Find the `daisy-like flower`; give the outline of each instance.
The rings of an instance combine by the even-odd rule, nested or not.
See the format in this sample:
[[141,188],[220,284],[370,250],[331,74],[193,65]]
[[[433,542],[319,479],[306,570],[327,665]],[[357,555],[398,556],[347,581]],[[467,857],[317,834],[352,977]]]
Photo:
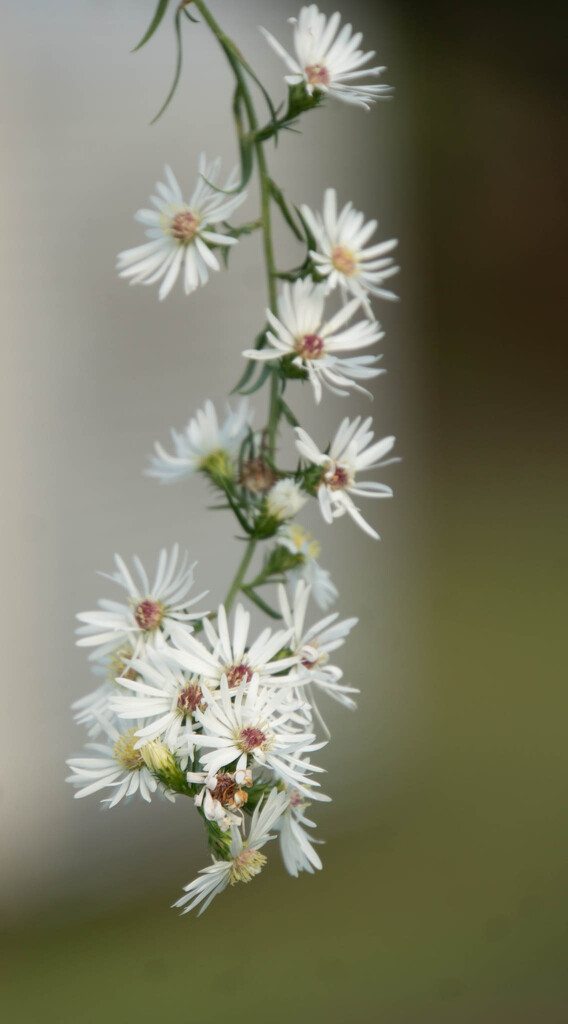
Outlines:
[[205,154],[200,154],[198,165],[199,180],[189,201],[185,203],[179,184],[170,167],[164,167],[167,183],[159,182],[155,185],[157,194],[150,197],[153,209],[141,209],[134,218],[146,227],[147,243],[121,252],[116,259],[120,277],[130,279],[130,283],[149,285],[160,280],[159,299],[163,299],[169,294],[181,271],[186,295],[208,282],[210,270],[216,271],[220,269],[219,261],[212,250],[212,246],[228,247],[236,244],[238,239],[211,229],[228,218],[246,200],[246,192],[227,195],[238,183],[238,171],[235,167],[221,192],[214,187],[219,176],[220,158],[208,163]]
[[372,444],[374,433],[369,428],[372,422],[371,416],[362,422],[360,416],[351,422],[347,417],[342,422],[331,444],[329,455],[321,451],[303,428],[296,428],[296,446],[301,455],[311,463],[323,467],[317,490],[318,499],[323,518],[329,523],[346,513],[371,537],[379,539],[378,533],[366,522],[353,500],[352,495],[375,498],[392,497],[392,489],[386,485],[374,482],[358,482],[356,476],[359,471],[388,465],[399,460],[393,459],[385,461],[384,457],[392,450],[395,440],[392,435]]
[[99,610],[77,614],[77,618],[85,624],[77,629],[77,645],[96,648],[91,655],[92,660],[98,660],[126,646],[137,656],[141,655],[147,646],[155,645],[157,639],[168,635],[173,622],[182,623],[189,629],[190,620],[202,617],[206,612],[191,612],[189,608],[204,597],[205,592],[189,600],[188,596],[194,582],[194,564],[189,567],[187,552],[178,566],[179,547],[176,543],[169,554],[164,548],[160,553],[155,577],[152,585],[138,556],[133,559],[138,576],[136,581],[120,555],[115,555],[116,571],[112,574],[101,574],[125,589],[128,595],[128,603],[104,599],[99,601]]
[[171,431],[174,447],[174,454],[168,454],[159,442],[155,444],[156,456],[151,456],[151,466],[146,473],[157,478],[162,483],[172,483],[186,478],[200,471],[208,473],[216,480],[232,480],[234,475],[234,463],[237,458],[244,440],[250,429],[254,413],[247,400],[243,397],[234,411],[227,404],[227,416],[221,425],[214,406],[209,399],[188,423],[183,432]]
[[246,789],[251,787],[253,783],[252,772],[248,769],[238,771],[213,774],[209,774],[202,772],[187,772],[187,781],[191,784],[201,784],[202,788],[194,799],[195,806],[203,807],[203,812],[206,818],[216,822],[222,831],[226,831],[233,825],[241,825],[243,820],[242,806],[248,801],[248,795]]
[[399,271],[392,257],[386,255],[399,244],[395,239],[380,243],[370,247],[364,248],[379,224],[375,219],[366,223],[364,214],[355,210],[351,202],[347,203],[338,215],[336,189],[328,188],[324,196],[323,215],[314,212],[304,204],[300,210],[316,241],[317,250],[309,253],[318,271],[325,279],[328,292],[339,287],[344,297],[350,293],[360,301],[371,319],[373,315],[368,298],[369,294],[385,299],[396,300],[398,296],[383,287],[383,283]]
[[293,364],[306,371],[314,392],[316,404],[322,399],[322,384],[335,394],[344,395],[348,393],[345,389],[351,387],[370,394],[354,380],[373,378],[385,371],[371,367],[380,357],[367,356],[339,358],[337,353],[346,353],[372,345],[384,336],[377,323],[367,320],[345,327],[360,306],[360,299],[353,299],[328,321],[323,318],[327,287],[323,284],[315,284],[309,279],[300,279],[292,285],[285,284],[278,306],[279,319],[269,310],[265,311],[274,333],[268,332],[267,337],[271,347],[246,351],[242,353],[246,358],[264,361],[292,357]]
[[[306,630],[304,625],[311,590],[302,580],[296,587],[291,608],[284,586],[279,585],[279,597],[282,616],[287,625],[294,630],[290,645],[300,659],[297,673],[300,684],[308,681],[347,708],[354,710],[356,705],[350,694],[359,693],[358,689],[340,683],[343,673],[340,668],[330,663],[330,655],[345,643],[346,638],[357,623],[358,618],[352,618],[337,622],[338,613],[333,613]],[[325,732],[329,737],[329,732],[314,701],[312,701],[316,714],[324,726]]]
[[338,597],[339,593],[331,578],[329,571],[322,568],[317,561],[321,550],[319,542],[313,538],[311,534],[305,530],[297,523],[283,525],[279,528],[277,536],[279,544],[284,547],[293,555],[302,557],[301,564],[291,569],[288,574],[291,583],[294,587],[302,578],[311,588],[312,596],[322,610],[326,610]]
[[[136,730],[138,749],[148,742],[160,737],[168,747],[186,760],[193,750],[193,716],[196,709],[203,704],[203,697],[198,676],[184,675],[178,666],[174,672],[168,658],[169,648],[164,646],[157,650],[148,649],[143,659],[132,659],[131,666],[137,674],[135,679],[119,678],[123,692],[110,698],[109,703],[111,709],[119,719],[134,720],[144,720],[144,724]],[[125,694],[124,689],[131,691]]]
[[347,24],[338,32],[341,20],[340,14],[336,12],[329,19],[313,4],[301,9],[298,19],[294,18],[288,20],[294,27],[294,41],[295,57],[291,56],[269,32],[261,28],[266,40],[292,73],[284,78],[291,86],[303,83],[310,97],[315,92],[327,93],[347,103],[369,109],[372,102],[391,93],[391,87],[381,84],[359,84],[359,80],[368,75],[377,76],[387,69],[383,67],[363,68],[375,55],[375,51],[365,52],[359,49],[363,37],[361,33],[353,33],[351,24]]
[[212,860],[212,864],[202,869],[194,880],[184,887],[185,894],[172,906],[183,907],[182,914],[187,913],[202,902],[199,915],[207,908],[214,898],[228,886],[241,882],[247,883],[261,871],[267,859],[260,851],[268,841],[275,838],[270,832],[284,811],[289,801],[288,794],[273,789],[263,803],[258,805],[253,814],[249,834],[244,840],[240,830],[234,826],[231,831],[230,860]]
[[279,690],[260,689],[258,676],[254,676],[250,684],[243,683],[232,693],[224,677],[217,698],[202,686],[207,704],[205,711],[196,710],[195,717],[202,727],[202,734],[195,734],[195,745],[201,748],[210,748],[206,753],[200,752],[200,760],[207,773],[215,774],[236,762],[236,771],[246,770],[250,758],[252,764],[274,771],[277,777],[304,792],[319,784],[311,778],[311,774],[323,770],[302,759],[302,755],[321,748],[321,743],[315,744],[315,734],[306,731],[306,716],[300,717],[305,701],[290,699],[290,695]]
[[309,804],[296,789],[290,789],[289,794],[289,804],[279,821],[277,826],[279,834],[281,855],[286,869],[294,878],[302,871],[314,874],[314,869],[321,870],[323,866],[320,858],[314,849],[312,844],[320,841],[310,839],[304,827],[315,828],[316,824],[304,816],[304,811]]
[[222,679],[226,679],[229,689],[234,690],[242,683],[249,684],[255,675],[264,686],[274,682],[282,687],[290,681],[290,676],[283,677],[282,673],[298,663],[295,656],[280,658],[276,657],[286,646],[290,636],[290,630],[279,630],[274,633],[268,627],[247,647],[251,617],[240,602],[235,609],[232,640],[230,635],[226,612],[223,604],[218,608],[217,632],[209,619],[203,619],[204,630],[210,649],[194,636],[182,630],[174,629],[172,633],[173,649],[168,653],[183,669],[202,677],[210,689],[218,687]]
[[[111,809],[124,798],[132,796],[138,792],[146,802],[150,802],[152,795],[159,785],[146,766],[141,752],[136,745],[135,727],[120,731],[108,720],[101,720],[101,726],[107,737],[107,743],[88,743],[85,748],[95,756],[73,758],[66,761],[73,773],[65,780],[77,787],[76,798],[82,798],[107,788],[114,790],[113,795],[102,800]],[[168,798],[173,799],[171,795],[164,791]]]

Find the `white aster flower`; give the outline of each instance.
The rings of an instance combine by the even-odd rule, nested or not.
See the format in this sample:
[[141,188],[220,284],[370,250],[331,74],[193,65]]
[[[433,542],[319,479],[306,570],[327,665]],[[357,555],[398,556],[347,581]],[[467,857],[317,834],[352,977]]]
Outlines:
[[311,586],[312,595],[319,607],[325,610],[337,599],[339,593],[331,578],[329,571],[322,568],[317,561],[321,550],[320,544],[306,531],[297,523],[283,525],[278,531],[278,542],[292,554],[301,557],[303,561],[300,565],[291,569],[288,574],[291,584],[295,585],[302,579]]
[[368,75],[376,76],[387,69],[383,67],[363,68],[375,55],[374,51],[364,52],[358,48],[363,38],[361,33],[352,34],[352,26],[346,23],[338,34],[341,17],[336,11],[329,19],[314,4],[300,9],[299,18],[288,19],[294,27],[294,41],[295,57],[291,56],[271,34],[261,27],[262,32],[270,45],[285,63],[292,73],[284,79],[292,86],[303,82],[309,95],[318,92],[328,93],[345,102],[368,109],[377,98],[388,96],[391,91],[390,86],[379,84],[359,84],[358,80]]
[[278,481],[268,493],[266,498],[268,515],[272,518],[281,522],[294,517],[306,503],[307,497],[292,479],[286,478]]
[[353,299],[328,321],[324,319],[326,284],[314,284],[311,279],[300,279],[291,286],[285,283],[278,305],[279,319],[270,310],[266,311],[269,322],[275,333],[266,332],[271,347],[246,351],[242,354],[249,359],[264,361],[292,357],[293,364],[306,371],[318,405],[322,397],[322,384],[335,394],[344,395],[348,393],[345,389],[351,387],[368,394],[366,390],[356,383],[356,379],[370,379],[385,371],[371,367],[381,357],[367,356],[339,358],[338,353],[345,353],[370,346],[384,336],[377,323],[365,320],[346,328],[348,322],[360,306],[360,299]]
[[251,618],[250,614],[240,602],[235,609],[232,640],[224,606],[220,605],[218,611],[217,632],[209,619],[203,619],[204,632],[209,643],[210,649],[194,636],[177,629],[172,632],[173,647],[169,654],[183,669],[201,676],[210,688],[217,687],[224,677],[230,689],[234,689],[242,683],[248,684],[256,675],[264,685],[275,683],[283,687],[291,677],[284,678],[281,674],[296,664],[296,657],[276,658],[280,651],[286,647],[290,634],[290,630],[279,630],[274,633],[268,627],[247,647]]
[[[210,270],[219,271],[220,265],[211,246],[230,247],[238,241],[229,234],[223,234],[211,229],[228,218],[246,200],[246,192],[229,195],[215,189],[220,169],[219,158],[208,164],[205,155],[201,154],[198,164],[199,180],[189,201],[185,203],[179,184],[170,167],[164,167],[167,183],[157,182],[156,194],[149,199],[155,209],[141,209],[134,218],[146,227],[147,243],[122,252],[118,256],[117,268],[121,277],[130,279],[130,283],[148,285],[160,280],[159,299],[163,299],[169,294],[181,270],[186,294],[207,283]],[[234,169],[224,187],[225,193],[230,191],[238,184],[238,170]]]
[[310,839],[304,827],[315,828],[316,824],[304,816],[304,811],[309,804],[296,789],[290,789],[289,794],[289,804],[277,824],[279,834],[281,855],[286,869],[294,878],[302,871],[314,874],[314,869],[321,870],[323,866],[320,858],[311,844],[323,841]]
[[112,574],[101,574],[125,589],[128,595],[128,603],[104,599],[99,601],[99,610],[77,614],[77,618],[85,624],[77,629],[79,646],[95,647],[90,658],[98,660],[128,645],[136,656],[140,656],[148,645],[153,646],[162,636],[168,636],[172,623],[184,623],[188,630],[190,620],[203,617],[204,612],[191,612],[190,607],[203,598],[203,593],[189,600],[188,596],[194,581],[194,565],[188,566],[187,552],[178,567],[179,548],[176,543],[169,554],[164,548],[160,553],[155,577],[152,585],[138,556],[133,559],[139,578],[136,582],[120,555],[115,555],[116,571]]
[[177,482],[200,471],[207,472],[218,478],[231,479],[233,475],[233,463],[237,459],[243,442],[249,431],[254,413],[247,400],[243,397],[234,412],[227,403],[227,414],[223,424],[219,422],[213,403],[209,399],[188,423],[183,432],[171,431],[174,447],[174,454],[168,454],[159,442],[155,444],[157,455],[151,457],[151,467],[146,474],[157,478],[163,483]]
[[328,292],[338,287],[345,297],[349,292],[362,303],[371,319],[373,315],[367,294],[396,301],[397,297],[393,292],[384,289],[383,283],[399,271],[392,257],[386,255],[399,244],[395,239],[364,248],[379,224],[375,219],[366,223],[364,214],[354,209],[351,201],[337,214],[337,194],[335,189],[327,188],[324,198],[323,215],[319,213],[314,214],[305,204],[301,208],[302,214],[316,241],[317,250],[309,252],[318,272],[324,277]]
[[242,807],[248,800],[246,789],[251,787],[253,783],[252,772],[248,769],[214,774],[202,772],[187,772],[187,783],[201,785],[202,789],[194,798],[195,805],[203,808],[203,812],[207,820],[215,821],[224,832],[233,825],[241,825],[243,821]]
[[174,903],[174,907],[184,907],[182,914],[187,913],[202,902],[199,915],[207,908],[214,898],[228,886],[241,882],[247,883],[261,871],[267,859],[260,851],[268,841],[276,837],[269,832],[275,825],[285,809],[289,799],[287,794],[273,789],[263,803],[256,808],[253,814],[249,833],[244,841],[239,828],[233,827],[231,831],[231,860],[212,860],[212,864],[202,869],[194,880],[184,887],[185,895]]
[[82,798],[110,787],[115,793],[102,801],[112,808],[124,798],[129,797],[138,792],[146,802],[150,802],[152,793],[156,791],[158,784],[146,766],[141,752],[136,746],[135,727],[120,731],[108,721],[101,720],[101,726],[108,739],[107,743],[88,743],[85,748],[96,756],[72,758],[66,762],[73,773],[65,780],[77,787],[76,798]]
[[[319,748],[324,744],[315,744],[315,734],[306,731],[306,718],[303,700],[290,700],[290,695],[279,690],[260,688],[256,674],[248,685],[245,681],[232,693],[224,677],[217,698],[202,686],[207,705],[204,711],[197,710],[194,715],[202,727],[202,734],[195,734],[195,745],[201,748],[211,748],[206,753],[200,752],[199,758],[205,770],[212,774],[228,768],[236,761],[236,771],[247,769],[250,757],[251,763],[275,772],[277,777],[304,792],[319,784],[310,778],[312,772],[324,770],[302,760],[302,755]],[[297,713],[304,711],[303,718]]]
[[356,709],[356,704],[349,694],[358,693],[357,689],[345,685],[340,682],[344,673],[340,668],[330,663],[330,655],[345,643],[346,638],[357,623],[358,618],[350,618],[337,622],[338,613],[333,613],[306,630],[305,621],[311,588],[302,581],[296,587],[291,608],[284,586],[279,585],[279,596],[281,612],[286,625],[292,629],[293,633],[290,645],[299,658],[297,673],[299,682],[307,680],[349,709]]
[[204,701],[198,677],[184,675],[178,667],[173,672],[168,656],[169,648],[163,647],[158,650],[147,649],[143,659],[132,659],[131,666],[137,675],[134,679],[122,678],[118,680],[123,688],[132,692],[118,694],[110,698],[110,707],[119,719],[134,720],[143,720],[143,724],[136,730],[137,747],[141,748],[145,743],[160,737],[170,749],[186,759],[193,750],[193,716],[195,711]]
[[395,440],[391,435],[371,445],[374,434],[369,428],[372,422],[371,416],[361,423],[361,417],[351,421],[346,417],[342,422],[331,445],[329,455],[321,451],[303,428],[295,428],[297,436],[296,446],[301,455],[311,463],[323,467],[317,490],[320,509],[326,522],[331,523],[334,519],[347,513],[371,538],[380,539],[378,534],[364,519],[350,495],[375,498],[392,497],[392,489],[386,485],[374,482],[358,482],[356,476],[359,471],[388,465],[398,459],[385,461],[384,457],[392,450]]

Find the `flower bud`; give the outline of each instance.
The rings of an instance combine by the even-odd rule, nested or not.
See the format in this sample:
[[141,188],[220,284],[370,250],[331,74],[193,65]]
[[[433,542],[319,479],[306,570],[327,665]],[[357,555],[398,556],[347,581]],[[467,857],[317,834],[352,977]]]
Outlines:
[[292,479],[282,479],[273,486],[267,496],[266,503],[267,512],[269,516],[279,522],[294,518],[306,502],[307,498],[301,491],[298,485]]

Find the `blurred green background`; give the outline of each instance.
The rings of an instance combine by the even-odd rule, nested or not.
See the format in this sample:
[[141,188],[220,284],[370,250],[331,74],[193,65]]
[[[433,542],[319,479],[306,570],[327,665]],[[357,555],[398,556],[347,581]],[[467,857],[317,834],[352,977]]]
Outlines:
[[[234,887],[201,918],[176,916],[168,907],[205,859],[196,824],[179,804],[99,814],[96,803],[74,803],[62,784],[62,761],[81,745],[65,707],[89,685],[80,654],[72,650],[72,614],[100,596],[91,570],[108,566],[113,548],[153,555],[175,513],[172,538],[184,541],[188,518],[206,562],[217,554],[217,538],[199,511],[204,491],[174,512],[174,500],[139,480],[144,453],[172,422],[181,426],[202,394],[224,395],[228,381],[216,378],[220,348],[191,360],[188,388],[179,379],[188,340],[174,341],[187,308],[181,295],[158,309],[154,294],[126,293],[111,272],[114,251],[136,241],[130,220],[171,148],[191,142],[191,168],[202,127],[212,150],[224,128],[221,58],[206,48],[186,72],[179,98],[153,134],[144,126],[161,98],[173,58],[171,33],[135,59],[127,53],[147,22],[153,3],[39,4],[9,7],[2,113],[8,141],[2,178],[8,203],[4,255],[7,444],[14,561],[7,611],[6,731],[4,781],[4,915],[1,966],[5,1020],[65,1024],[174,1019],[185,1021],[358,1022],[362,1024],[563,1024],[568,1018],[568,764],[565,654],[566,482],[565,344],[562,328],[566,210],[562,187],[562,20],[544,5],[350,3],[347,13],[388,68],[397,99],[367,117],[331,108],[312,129],[309,163],[294,163],[294,193],[315,203],[326,185],[341,178],[344,198],[381,215],[382,238],[401,233],[401,306],[378,310],[388,330],[385,360],[389,369],[373,411],[387,433],[394,421],[405,463],[389,477],[397,496],[378,520],[384,540],[377,550],[339,523],[324,560],[342,585],[342,612],[361,616],[359,633],[341,662],[362,691],[359,714],[331,713],[335,739],[326,754],[333,805],[314,812],[326,840],[324,872],[291,881],[275,858],[253,886]],[[260,21],[285,40],[284,18],[297,12],[283,0],[240,4],[212,0],[212,6],[278,92],[281,76],[255,32]],[[257,256],[252,247],[237,278],[242,307],[258,320],[258,297],[244,281]],[[207,325],[225,285],[195,299],[195,323]],[[282,181],[306,144],[303,139],[278,158]],[[219,87],[204,99],[197,91],[205,68]],[[219,333],[232,311],[220,298]]]

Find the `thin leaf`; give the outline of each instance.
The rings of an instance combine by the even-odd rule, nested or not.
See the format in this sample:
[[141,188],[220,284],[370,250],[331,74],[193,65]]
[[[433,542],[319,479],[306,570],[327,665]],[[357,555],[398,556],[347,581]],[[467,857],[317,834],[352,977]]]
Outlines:
[[188,19],[189,20],[193,23],[195,24],[199,24],[199,20],[191,15],[188,10],[184,6],[183,11],[183,12]]
[[271,179],[270,184],[270,189],[272,197],[279,208],[286,222],[291,229],[295,236],[300,241],[305,241],[305,236],[295,223],[289,208],[284,197],[283,191]]
[[164,103],[157,114],[149,124],[154,124],[162,115],[169,105],[176,91],[181,75],[183,60],[181,25],[181,11],[178,9],[175,20],[175,26],[177,53],[175,74],[172,86]]
[[[232,394],[239,393],[243,387],[245,387],[251,379],[257,367],[255,360],[249,360],[245,370],[238,382],[230,393]],[[254,347],[258,350],[264,346],[266,332],[262,331],[256,338]]]
[[273,369],[267,361],[263,366],[258,379],[253,385],[245,390],[241,389],[239,393],[242,395],[247,396],[254,393],[261,388],[267,379],[272,374]]
[[280,398],[280,406],[281,412],[289,424],[293,427],[299,426],[299,422],[292,411],[282,398]]
[[251,587],[243,586],[241,588],[242,592],[266,614],[270,617],[277,620],[281,620],[282,616],[268,605]]
[[154,16],[149,27],[141,40],[131,52],[135,52],[144,46],[151,38],[161,23],[165,15],[170,0],[159,0]]

